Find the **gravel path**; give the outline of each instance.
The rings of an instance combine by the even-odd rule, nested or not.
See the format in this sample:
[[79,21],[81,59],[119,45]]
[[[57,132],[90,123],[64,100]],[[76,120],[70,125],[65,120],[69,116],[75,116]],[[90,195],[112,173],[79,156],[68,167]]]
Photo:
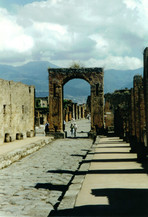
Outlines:
[[21,217],[25,216],[36,217],[45,217],[49,215],[49,213],[56,208],[59,202],[66,191],[75,173],[79,167],[80,163],[86,155],[92,144],[91,140],[84,138],[68,139],[57,140],[47,145],[38,151],[30,155],[19,161],[14,163],[8,167],[4,169],[0,170],[0,216],[4,217],[7,216],[17,216]]

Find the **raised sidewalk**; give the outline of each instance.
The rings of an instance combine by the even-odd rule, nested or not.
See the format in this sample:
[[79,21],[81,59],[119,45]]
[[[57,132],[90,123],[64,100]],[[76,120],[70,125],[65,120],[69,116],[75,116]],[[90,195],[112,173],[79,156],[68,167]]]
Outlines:
[[[72,184],[63,199],[54,216],[81,216],[116,217],[122,216],[127,217],[137,217],[135,216],[144,217],[148,217],[148,177],[147,170],[142,167],[142,164],[137,162],[137,155],[134,153],[130,153],[130,148],[129,144],[116,137],[102,138],[93,145],[92,150],[89,151],[87,157],[83,161],[81,166],[74,179]],[[81,176],[85,176],[83,183],[79,187],[79,192],[76,188],[77,181]],[[77,197],[73,192],[77,191]],[[71,199],[73,203],[69,203]],[[74,194],[76,199],[74,201]]]
[[55,138],[51,137],[39,136],[35,136],[35,137],[23,139],[24,140],[17,140],[13,142],[7,143],[2,144],[4,145],[0,145],[0,169],[1,169],[8,166],[14,162],[34,152],[38,150],[50,142]]

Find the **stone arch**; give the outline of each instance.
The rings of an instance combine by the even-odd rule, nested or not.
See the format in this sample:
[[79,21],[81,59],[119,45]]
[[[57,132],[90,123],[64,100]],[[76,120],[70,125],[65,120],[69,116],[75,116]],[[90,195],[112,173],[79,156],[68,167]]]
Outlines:
[[104,85],[103,81],[104,77],[104,73],[102,68],[81,68],[77,69],[67,68],[50,68],[48,69],[49,77],[49,133],[52,134],[56,134],[56,136],[63,137],[62,135],[64,135],[63,130],[63,87],[69,80],[77,78],[83,79],[89,83],[91,88],[91,131],[93,134],[96,130],[101,131],[103,127],[104,119],[104,110],[103,106],[104,98],[104,91],[103,93]]

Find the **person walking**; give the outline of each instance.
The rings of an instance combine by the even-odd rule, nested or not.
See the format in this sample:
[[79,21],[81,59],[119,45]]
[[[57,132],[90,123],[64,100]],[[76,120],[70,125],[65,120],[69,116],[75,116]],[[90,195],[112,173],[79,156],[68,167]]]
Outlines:
[[63,124],[63,131],[65,131],[65,127],[66,123],[64,119]]
[[71,135],[73,138],[74,129],[74,125],[75,124],[71,123],[70,128]]
[[50,123],[46,122],[45,127],[45,135],[47,135],[49,131],[49,124]]
[[76,137],[77,127],[76,121],[74,124],[74,137]]

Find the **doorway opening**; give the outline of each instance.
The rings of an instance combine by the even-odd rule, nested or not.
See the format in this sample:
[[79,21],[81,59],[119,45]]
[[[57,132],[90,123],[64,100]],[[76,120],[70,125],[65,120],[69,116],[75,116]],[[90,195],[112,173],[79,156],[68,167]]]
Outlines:
[[92,116],[91,115],[91,107],[89,101],[91,93],[90,88],[90,84],[83,79],[70,79],[63,87],[63,130],[65,131],[68,138],[81,138],[88,137],[88,133],[90,132],[91,128],[91,118],[87,118]]

